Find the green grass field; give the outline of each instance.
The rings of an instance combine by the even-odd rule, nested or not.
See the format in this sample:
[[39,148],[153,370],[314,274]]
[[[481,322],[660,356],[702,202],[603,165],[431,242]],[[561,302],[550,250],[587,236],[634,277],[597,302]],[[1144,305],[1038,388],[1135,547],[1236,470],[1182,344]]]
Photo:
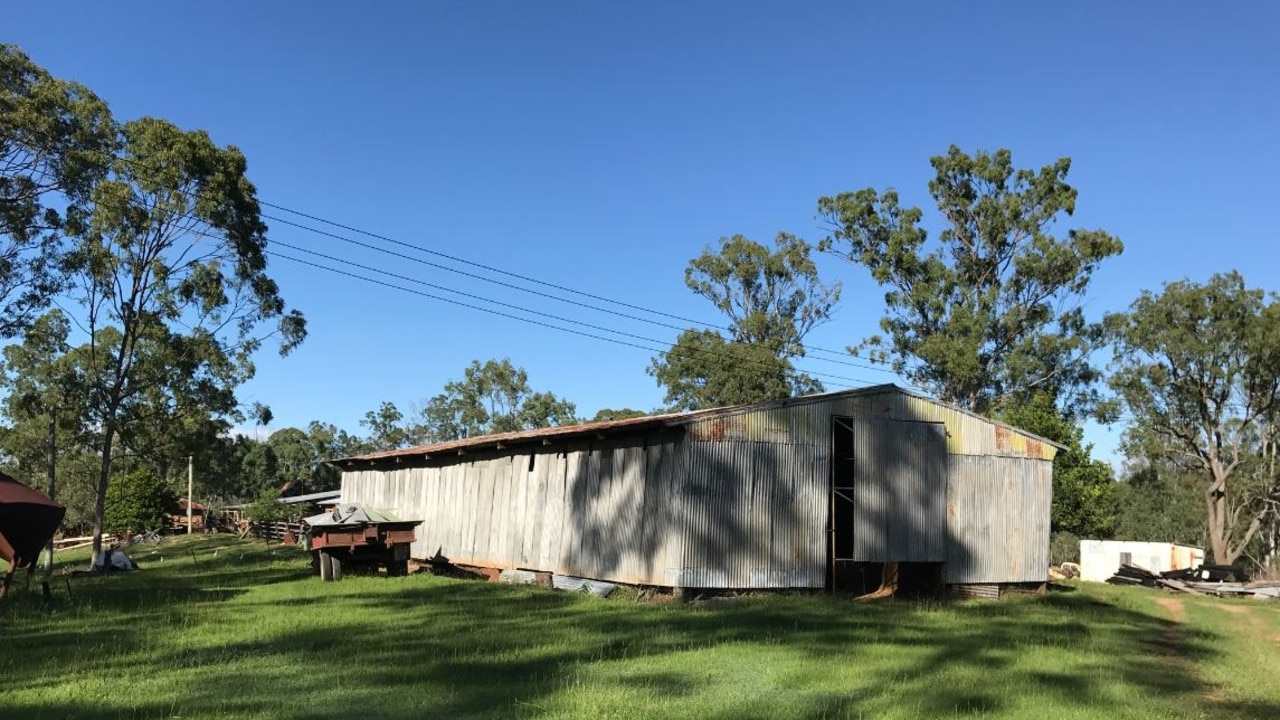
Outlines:
[[[0,718],[476,718],[503,717],[604,718],[921,718],[954,717],[1043,718],[1280,718],[1280,604],[1188,598],[1142,589],[1084,586],[1001,602],[852,602],[848,598],[796,594],[748,597],[731,603],[650,604],[619,591],[611,599],[419,574],[404,578],[350,577],[333,584],[311,577],[302,551],[219,537],[202,537],[133,548],[142,572],[72,579],[70,598],[60,582],[51,607],[35,592],[16,592],[0,604]],[[61,559],[80,567],[88,562],[81,553]]]

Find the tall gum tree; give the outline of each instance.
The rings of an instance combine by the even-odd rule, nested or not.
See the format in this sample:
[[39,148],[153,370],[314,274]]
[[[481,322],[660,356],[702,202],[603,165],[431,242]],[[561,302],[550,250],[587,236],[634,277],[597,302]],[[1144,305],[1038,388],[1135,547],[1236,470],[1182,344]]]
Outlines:
[[1280,436],[1280,305],[1275,296],[1245,286],[1242,276],[1234,272],[1212,276],[1204,285],[1184,280],[1166,284],[1159,295],[1144,291],[1125,313],[1112,314],[1105,320],[1115,345],[1110,384],[1133,416],[1125,439],[1131,456],[1158,456],[1199,474],[1207,518],[1208,539],[1216,563],[1234,564],[1280,502],[1280,480],[1267,455]]
[[[108,177],[93,188],[90,212],[78,233],[73,291],[83,306],[85,329],[89,337],[90,393],[100,433],[100,461],[94,527],[94,559],[100,557],[104,506],[115,441],[130,404],[140,394],[160,384],[173,367],[195,369],[196,382],[233,387],[253,375],[252,355],[271,334],[277,335],[283,355],[305,338],[305,323],[298,311],[287,311],[276,284],[266,273],[266,226],[262,223],[255,189],[246,176],[246,160],[236,147],[219,147],[202,131],[184,131],[163,120],[144,118],[121,126],[118,155],[113,159]],[[111,326],[117,332],[105,342],[101,331]],[[171,362],[140,361],[168,354]],[[266,323],[274,323],[274,330],[263,332]]]
[[446,382],[442,392],[429,400],[421,413],[422,427],[411,430],[414,434],[428,438],[431,443],[495,433],[510,432],[578,423],[575,404],[552,393],[532,390],[525,369],[513,365],[509,358],[484,362],[474,361],[465,369],[463,379]]
[[1071,160],[1064,158],[1037,170],[1015,168],[1009,150],[968,154],[952,145],[947,154],[930,159],[936,175],[927,185],[941,221],[941,230],[932,241],[920,208],[901,206],[898,191],[866,189],[819,199],[819,214],[833,230],[818,246],[866,268],[877,283],[886,288],[886,310],[880,322],[884,334],[871,337],[850,351],[862,349],[942,399],[983,414],[998,413],[1003,406],[1027,402],[1038,392],[1048,392],[1069,415],[1096,403],[1099,374],[1088,358],[1101,341],[1101,326],[1086,321],[1081,307],[1090,279],[1101,262],[1123,250],[1120,240],[1101,230],[1068,230],[1064,236],[1053,235],[1054,224],[1075,211],[1077,191],[1066,182]]
[[719,249],[707,248],[689,263],[685,273],[686,286],[709,301],[729,319],[728,336],[716,330],[691,328],[682,332],[669,351],[653,360],[648,371],[666,391],[665,400],[672,409],[691,410],[789,397],[823,389],[819,382],[794,368],[792,360],[805,355],[803,340],[812,329],[828,320],[842,293],[840,283],[828,285],[821,281],[811,257],[812,248],[805,240],[787,233],[779,233],[772,248],[740,235],[720,239]]
[[23,331],[64,285],[64,231],[69,218],[74,222],[95,182],[103,176],[116,139],[114,124],[106,104],[84,86],[54,78],[15,46],[0,44],[0,337],[11,337]]

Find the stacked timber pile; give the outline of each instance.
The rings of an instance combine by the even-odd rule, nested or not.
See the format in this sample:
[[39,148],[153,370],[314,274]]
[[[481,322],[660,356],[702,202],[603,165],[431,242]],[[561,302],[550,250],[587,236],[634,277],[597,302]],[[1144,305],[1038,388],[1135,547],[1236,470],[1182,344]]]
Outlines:
[[1223,566],[1202,566],[1198,568],[1155,573],[1136,565],[1124,564],[1106,582],[1119,585],[1141,585],[1149,587],[1158,587],[1170,591],[1195,595],[1213,595],[1221,597],[1248,597],[1267,600],[1280,599],[1280,581],[1238,582],[1234,568]]

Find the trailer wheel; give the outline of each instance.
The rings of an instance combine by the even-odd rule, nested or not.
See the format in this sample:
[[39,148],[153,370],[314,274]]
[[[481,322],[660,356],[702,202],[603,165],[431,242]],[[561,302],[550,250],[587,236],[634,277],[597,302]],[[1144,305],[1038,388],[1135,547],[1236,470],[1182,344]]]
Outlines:
[[318,550],[319,564],[319,570],[322,581],[330,581],[334,579],[332,558],[328,552],[324,550]]

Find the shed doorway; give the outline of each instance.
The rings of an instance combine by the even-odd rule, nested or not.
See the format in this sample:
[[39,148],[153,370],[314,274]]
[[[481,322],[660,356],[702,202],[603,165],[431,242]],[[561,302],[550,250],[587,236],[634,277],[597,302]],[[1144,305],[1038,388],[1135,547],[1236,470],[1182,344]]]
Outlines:
[[828,543],[828,565],[827,590],[840,591],[858,590],[865,584],[864,569],[855,566],[854,555],[855,477],[856,473],[854,431],[854,419],[847,417],[832,417]]

